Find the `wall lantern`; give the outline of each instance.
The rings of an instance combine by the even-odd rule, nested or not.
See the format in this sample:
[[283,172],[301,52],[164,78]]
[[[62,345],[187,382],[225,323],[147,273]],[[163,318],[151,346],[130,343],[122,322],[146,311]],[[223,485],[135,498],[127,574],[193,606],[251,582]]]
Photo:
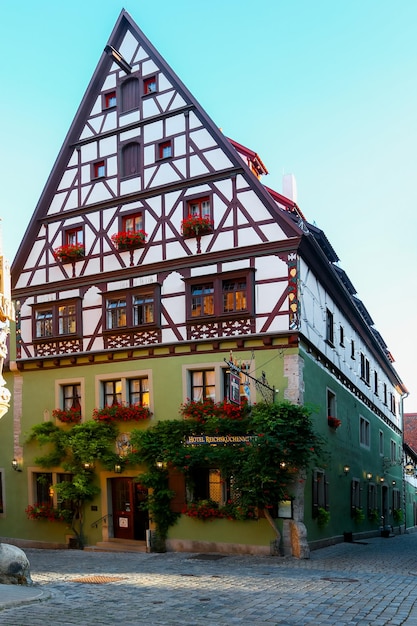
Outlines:
[[18,471],[16,472],[20,472],[22,471],[20,467],[20,465],[17,459],[15,458],[14,457],[11,463],[13,470]]
[[413,463],[409,462],[405,465],[405,471],[408,475],[412,475],[415,471],[415,467]]
[[393,487],[394,486],[396,485],[396,481],[394,479],[392,482]]
[[345,475],[345,476],[349,473],[350,469],[350,466],[348,465],[344,465],[343,470],[343,471]]
[[91,462],[87,462],[83,463],[83,466],[86,471],[90,471],[94,470],[94,464]]
[[287,465],[285,461],[281,461],[280,464],[280,468],[284,470],[285,469]]
[[165,469],[167,465],[164,461],[159,460],[155,462],[158,469]]
[[367,480],[370,481],[372,478],[372,473],[369,473],[369,471],[366,475]]
[[381,477],[380,480],[381,483],[384,483],[385,482],[385,478],[383,477]]
[[120,473],[122,472],[122,468],[120,464],[115,464],[114,468],[114,472],[119,474]]

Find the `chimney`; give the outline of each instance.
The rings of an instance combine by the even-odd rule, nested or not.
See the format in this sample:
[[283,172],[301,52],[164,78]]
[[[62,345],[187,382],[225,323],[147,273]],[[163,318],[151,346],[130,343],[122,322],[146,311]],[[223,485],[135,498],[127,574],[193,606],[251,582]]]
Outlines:
[[292,174],[283,174],[282,181],[282,192],[285,197],[292,200],[297,204],[297,189],[295,176]]

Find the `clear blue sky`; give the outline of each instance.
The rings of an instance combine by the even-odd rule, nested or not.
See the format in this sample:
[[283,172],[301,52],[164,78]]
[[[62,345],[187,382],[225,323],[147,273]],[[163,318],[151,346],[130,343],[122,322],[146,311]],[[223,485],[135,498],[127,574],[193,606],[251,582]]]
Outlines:
[[416,162],[417,138],[416,118],[417,104],[417,1],[409,0],[266,0],[262,3],[246,0],[214,0],[204,3],[193,0],[126,0],[123,5],[115,0],[19,1],[0,0],[3,93],[0,102],[0,215],[3,220],[3,244],[6,256],[12,261],[44,185],[96,65],[122,8],[126,9],[224,133],[259,153],[270,173],[262,182],[281,192],[282,173],[293,173],[297,179],[298,203],[307,219],[324,230],[395,359],[395,367],[411,393],[405,404],[406,411],[417,412],[417,207]]

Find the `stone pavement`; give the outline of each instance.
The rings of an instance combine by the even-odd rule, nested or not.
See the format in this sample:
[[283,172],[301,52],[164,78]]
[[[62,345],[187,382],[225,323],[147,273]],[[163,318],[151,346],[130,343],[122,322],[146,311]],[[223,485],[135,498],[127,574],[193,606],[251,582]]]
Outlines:
[[302,561],[291,558],[212,555],[181,553],[156,554],[87,552],[72,550],[25,550],[31,565],[31,572],[35,585],[30,588],[0,585],[0,625],[5,626],[105,626],[118,623],[122,626],[266,626],[331,626],[417,626],[417,532],[385,539],[379,537],[356,543],[344,543],[312,552],[311,559]]

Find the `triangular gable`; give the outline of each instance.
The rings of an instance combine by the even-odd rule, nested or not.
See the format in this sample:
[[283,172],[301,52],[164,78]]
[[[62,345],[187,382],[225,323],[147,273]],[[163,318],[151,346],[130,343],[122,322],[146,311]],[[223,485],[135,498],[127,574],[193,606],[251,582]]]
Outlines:
[[[217,161],[223,154],[224,172],[231,175],[241,173],[250,187],[270,214],[275,219],[286,236],[298,238],[302,234],[300,230],[285,210],[277,210],[277,204],[239,155],[236,149],[218,128],[182,82],[134,22],[127,12],[122,10],[89,84],[48,179],[12,265],[12,273],[14,284],[26,261],[28,252],[39,232],[40,225],[50,211],[55,211],[56,194],[63,180],[71,179],[71,172],[65,169],[75,160],[74,145],[84,139],[88,140],[88,132],[105,133],[107,127],[95,127],[93,119],[87,130],[87,120],[91,117],[97,102],[98,94],[103,90],[103,82],[115,66],[123,68],[124,62],[126,74],[137,61],[141,54],[146,53],[149,57],[149,72],[154,67],[159,69],[167,80],[175,89],[176,95],[169,107],[189,107],[190,114],[202,122],[204,130],[198,132],[207,134],[207,141],[212,141],[217,148]],[[79,198],[73,193],[65,198],[65,211],[77,210]],[[81,202],[85,201],[87,196],[89,202],[94,203],[95,192],[91,191],[87,194],[81,195]],[[147,182],[151,185],[158,177],[149,170]],[[190,175],[200,175],[198,158]],[[109,202],[115,193],[110,182],[108,186]],[[129,196],[129,190],[127,186],[121,197]],[[118,53],[122,55],[122,62],[116,59]]]

